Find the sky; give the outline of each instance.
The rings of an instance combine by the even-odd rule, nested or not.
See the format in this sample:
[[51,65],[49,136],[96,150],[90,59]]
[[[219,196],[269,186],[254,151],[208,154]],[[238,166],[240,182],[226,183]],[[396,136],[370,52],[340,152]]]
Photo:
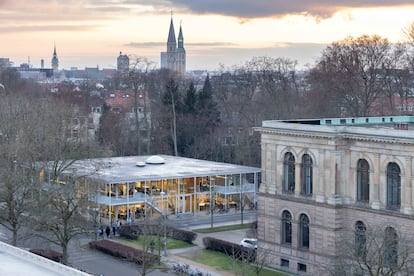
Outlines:
[[116,68],[116,59],[121,52],[134,58],[145,57],[154,62],[156,67],[160,67],[160,52],[165,50],[172,11],[176,35],[181,24],[184,37],[184,45],[187,55],[187,70],[230,68],[242,64],[254,57],[267,56],[275,58],[282,57],[298,61],[298,68],[305,68],[314,64],[327,45],[350,36],[358,37],[364,34],[371,35],[379,35],[393,42],[404,41],[404,31],[414,20],[414,0],[408,0],[274,0],[97,0],[0,0],[0,57],[9,58],[17,66],[23,63],[29,63],[34,67],[40,67],[40,60],[44,58],[45,66],[50,68],[54,44],[56,47],[60,69],[93,67],[106,68]]

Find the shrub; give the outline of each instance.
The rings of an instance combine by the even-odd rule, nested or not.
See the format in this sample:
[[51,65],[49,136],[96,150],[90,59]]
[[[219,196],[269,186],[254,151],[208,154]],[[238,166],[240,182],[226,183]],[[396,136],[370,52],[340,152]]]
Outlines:
[[256,259],[256,250],[248,248],[243,247],[238,244],[210,237],[204,237],[203,239],[203,243],[206,249],[221,252],[236,259],[252,262]]
[[141,228],[137,225],[123,225],[119,228],[118,232],[120,236],[126,238],[126,239],[135,240],[142,234],[142,232]]
[[[170,226],[166,226],[166,236],[173,239],[180,240],[185,242],[192,243],[196,239],[197,235],[195,232],[189,231],[184,230],[176,228]],[[141,231],[140,234],[144,233],[148,235],[163,235],[164,233],[164,227],[161,226],[163,225],[157,224],[139,224],[137,225],[130,225],[136,227]],[[120,235],[123,236],[121,233],[120,231]]]
[[160,261],[160,256],[132,247],[115,242],[108,240],[99,240],[95,241],[89,242],[89,246],[94,249],[98,250],[106,254],[111,255],[115,257],[122,258],[132,261],[140,265],[144,264],[150,264],[155,263]]
[[29,251],[32,253],[36,254],[54,261],[57,262],[61,262],[62,258],[63,258],[63,254],[54,250],[48,249],[30,249]]

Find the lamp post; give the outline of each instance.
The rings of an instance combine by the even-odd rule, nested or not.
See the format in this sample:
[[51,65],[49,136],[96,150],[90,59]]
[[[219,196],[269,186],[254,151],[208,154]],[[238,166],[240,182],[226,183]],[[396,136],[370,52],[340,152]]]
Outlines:
[[164,252],[164,256],[167,256],[167,243],[166,226],[166,204],[165,206],[166,200],[166,194],[163,190],[160,194],[162,199],[162,213],[163,219],[164,237],[163,242]]

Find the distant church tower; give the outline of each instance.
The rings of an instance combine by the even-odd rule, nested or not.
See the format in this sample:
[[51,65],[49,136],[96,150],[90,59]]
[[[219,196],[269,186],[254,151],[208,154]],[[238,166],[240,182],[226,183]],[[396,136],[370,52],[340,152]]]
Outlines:
[[170,25],[167,43],[167,52],[161,52],[161,68],[166,68],[177,72],[182,75],[184,75],[186,71],[186,53],[184,47],[184,41],[181,24],[180,23],[180,28],[178,38],[178,48],[177,45],[172,15],[171,18]]
[[123,72],[127,71],[129,68],[129,58],[126,54],[122,54],[122,52],[121,51],[117,59],[117,70]]
[[54,49],[53,56],[51,62],[52,68],[54,73],[58,72],[59,62],[56,51],[56,45],[54,45]]

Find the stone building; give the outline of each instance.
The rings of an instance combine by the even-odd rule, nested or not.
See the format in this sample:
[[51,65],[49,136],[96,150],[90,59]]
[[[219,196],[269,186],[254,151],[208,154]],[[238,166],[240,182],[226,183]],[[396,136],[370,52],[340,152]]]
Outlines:
[[393,237],[391,245],[385,248],[384,261],[392,267],[402,262],[398,254],[399,246],[403,244],[413,248],[411,234],[414,227],[414,192],[412,188],[414,179],[414,116],[401,116],[399,117],[378,117],[280,121],[265,121],[256,130],[261,133],[262,161],[262,181],[258,195],[258,231],[259,249],[268,254],[270,265],[292,273],[312,275],[324,275],[337,262],[343,250],[340,245],[345,233],[351,234],[353,246],[366,247],[366,234],[368,230],[378,230]]

